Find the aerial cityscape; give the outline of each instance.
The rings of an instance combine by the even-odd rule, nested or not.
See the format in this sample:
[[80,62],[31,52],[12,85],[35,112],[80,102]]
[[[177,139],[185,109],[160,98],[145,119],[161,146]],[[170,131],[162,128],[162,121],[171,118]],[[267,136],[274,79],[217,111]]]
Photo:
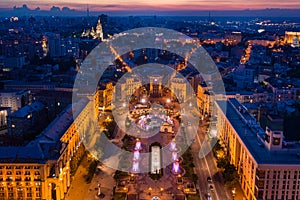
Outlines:
[[277,1],[194,1],[178,0],[161,2],[128,0],[96,1],[76,0],[52,1],[44,0],[36,1],[0,1],[0,200],[229,200],[300,200],[300,60],[300,4],[297,0]]

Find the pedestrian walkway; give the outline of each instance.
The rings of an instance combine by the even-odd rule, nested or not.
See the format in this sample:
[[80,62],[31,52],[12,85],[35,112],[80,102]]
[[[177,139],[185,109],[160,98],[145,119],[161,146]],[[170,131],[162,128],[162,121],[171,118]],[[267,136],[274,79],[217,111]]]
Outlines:
[[[84,200],[102,199],[103,200],[111,200],[113,197],[113,189],[115,185],[115,181],[113,178],[113,176],[115,172],[115,170],[108,167],[104,165],[99,165],[96,173],[95,174],[91,183],[89,186],[88,193],[86,193],[83,199]],[[97,195],[99,191],[99,187],[97,186],[100,186],[101,198],[98,196]]]
[[86,179],[87,171],[89,164],[87,157],[85,155],[79,166],[75,174],[72,178],[71,186],[66,195],[65,200],[84,199],[84,197],[89,188],[89,184],[86,183]]
[[[98,199],[107,200],[111,200],[113,197],[113,188],[115,184],[113,177],[115,170],[100,164],[99,164],[95,174],[90,184],[86,182],[86,177],[88,173],[89,164],[87,155],[85,156],[79,166],[75,174],[71,183],[71,187],[66,195],[65,200],[72,200],[76,199],[85,200],[94,200]],[[101,198],[98,195],[99,189],[98,185],[100,186]]]

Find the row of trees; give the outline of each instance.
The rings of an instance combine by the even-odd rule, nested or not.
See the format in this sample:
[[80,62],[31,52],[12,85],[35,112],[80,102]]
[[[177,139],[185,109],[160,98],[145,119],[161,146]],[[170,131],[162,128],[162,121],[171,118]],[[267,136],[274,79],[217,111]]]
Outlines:
[[225,149],[220,145],[219,140],[214,147],[213,150],[213,152],[214,154],[217,159],[217,167],[221,169],[222,170],[222,174],[224,178],[225,182],[225,185],[229,188],[235,188],[239,184],[239,180],[240,178],[238,173],[234,165],[230,163],[229,159],[226,154]]

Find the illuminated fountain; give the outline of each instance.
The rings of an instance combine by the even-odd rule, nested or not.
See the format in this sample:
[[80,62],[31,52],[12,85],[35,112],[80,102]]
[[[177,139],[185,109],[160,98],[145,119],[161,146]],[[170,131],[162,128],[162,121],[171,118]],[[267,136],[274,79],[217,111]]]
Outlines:
[[137,138],[137,141],[135,145],[135,148],[134,149],[138,151],[139,151],[143,148],[141,148],[141,143]]
[[178,154],[176,152],[172,152],[172,161],[176,161],[178,158]]
[[172,141],[170,144],[170,151],[173,152],[175,152],[179,150],[177,149],[175,141]]
[[135,150],[137,151],[134,151],[133,157],[133,161],[138,161],[140,157],[140,155],[139,151]]
[[141,145],[141,141],[140,143],[139,139],[137,139],[136,142],[134,149],[135,149],[133,153],[132,163],[132,167],[131,172],[133,173],[137,173],[141,170],[139,168],[140,152],[141,148],[142,150]]
[[139,172],[140,168],[139,170],[139,162],[135,161],[134,160],[132,167],[132,172],[135,173]]
[[182,156],[181,158],[178,154],[179,151],[180,153],[180,147],[178,147],[175,141],[176,140],[172,140],[170,143],[170,145],[169,149],[171,153],[172,167],[171,171],[173,175],[174,174],[178,174],[182,175],[183,172],[184,174],[184,169],[180,167],[180,162],[182,162]]
[[172,173],[175,174],[180,174],[181,172],[180,165],[178,160],[177,159],[174,163],[173,161],[172,169]]

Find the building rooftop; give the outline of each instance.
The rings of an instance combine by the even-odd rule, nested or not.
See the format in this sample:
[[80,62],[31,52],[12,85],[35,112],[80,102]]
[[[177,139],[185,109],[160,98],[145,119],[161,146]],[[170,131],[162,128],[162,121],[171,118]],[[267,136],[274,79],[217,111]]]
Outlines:
[[18,95],[22,94],[26,92],[26,90],[19,90],[7,89],[5,90],[0,90],[0,94],[9,94],[13,93],[17,95]]
[[54,159],[58,159],[61,151],[67,147],[67,144],[63,143],[60,139],[70,126],[80,113],[84,108],[88,102],[88,100],[83,98],[81,100],[73,104],[66,107],[37,137],[25,146],[12,146],[0,147],[0,163],[44,163],[48,160]]
[[289,145],[285,146],[280,150],[269,150],[264,144],[264,138],[265,132],[257,123],[255,119],[242,104],[235,99],[230,99],[226,101],[217,101],[216,103],[219,108],[226,116],[228,120],[237,133],[238,137],[251,154],[255,161],[259,164],[273,164],[284,165],[288,164],[292,165],[295,164],[300,165],[300,143],[292,143]]
[[29,105],[27,105],[19,109],[11,114],[10,116],[14,117],[18,117],[22,118],[25,117],[33,112],[43,110],[41,109],[45,108],[45,105],[40,102],[36,101]]
[[8,147],[0,146],[0,163],[4,163],[2,162],[9,163],[43,163],[45,162],[44,157],[42,150],[38,144],[34,144],[36,145],[24,146],[10,146]]

